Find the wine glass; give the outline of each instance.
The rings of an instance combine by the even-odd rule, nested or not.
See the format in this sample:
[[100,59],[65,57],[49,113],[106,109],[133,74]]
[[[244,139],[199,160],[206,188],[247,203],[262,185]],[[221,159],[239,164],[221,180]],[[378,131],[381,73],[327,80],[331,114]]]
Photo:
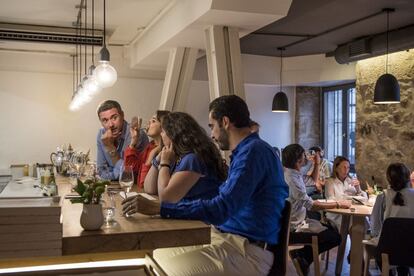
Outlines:
[[119,183],[122,189],[124,189],[125,193],[126,198],[127,197],[127,193],[129,193],[134,181],[134,177],[133,170],[132,166],[122,166],[121,171],[119,178]]

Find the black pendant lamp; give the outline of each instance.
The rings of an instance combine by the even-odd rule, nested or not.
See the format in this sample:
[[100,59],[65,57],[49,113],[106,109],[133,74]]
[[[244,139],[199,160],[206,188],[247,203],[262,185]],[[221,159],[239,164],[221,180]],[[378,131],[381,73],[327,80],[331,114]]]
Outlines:
[[288,104],[288,100],[287,96],[282,90],[282,76],[283,62],[283,58],[282,54],[284,49],[286,48],[277,48],[280,52],[280,91],[276,93],[273,99],[272,106],[272,112],[287,112],[289,111]]
[[395,76],[388,73],[388,65],[389,37],[388,39],[389,31],[389,13],[394,11],[394,9],[389,9],[384,9],[387,14],[387,21],[386,44],[386,73],[379,77],[376,83],[374,93],[374,104],[387,104],[400,103],[400,89],[399,84]]

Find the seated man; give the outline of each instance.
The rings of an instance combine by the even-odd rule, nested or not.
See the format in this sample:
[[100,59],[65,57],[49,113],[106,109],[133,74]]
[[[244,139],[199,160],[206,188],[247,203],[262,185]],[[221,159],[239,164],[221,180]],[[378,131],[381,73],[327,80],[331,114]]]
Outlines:
[[[332,164],[328,160],[323,158],[324,156],[324,152],[320,146],[314,146],[309,149],[309,159],[305,166],[301,168],[301,170],[304,176],[304,180],[308,196],[309,195],[312,199],[319,199],[323,198],[323,191],[325,180],[331,176],[332,172]],[[318,160],[318,162],[314,162]]]
[[[130,143],[130,137],[129,124],[124,119],[124,114],[119,103],[113,100],[108,100],[103,102],[98,106],[97,113],[102,126],[97,135],[97,167],[99,176],[104,179],[112,180],[116,180],[119,178],[120,170],[123,164],[123,157],[125,149]],[[144,131],[141,128],[141,137],[140,141],[135,147],[140,151],[142,151],[148,143],[148,138]]]
[[[296,243],[311,242],[313,234],[318,236],[319,254],[339,245],[341,238],[337,231],[329,225],[324,225],[315,220],[311,220],[306,217],[307,210],[315,211],[320,210],[338,208],[349,208],[351,204],[345,201],[325,202],[313,201],[307,194],[302,174],[300,169],[306,163],[305,150],[298,144],[292,144],[283,149],[282,155],[282,161],[285,168],[285,179],[289,187],[289,200],[292,204],[291,219],[291,223],[290,244]],[[309,266],[313,261],[312,246],[306,246],[303,248],[290,251],[291,258],[299,275],[307,275],[309,270]]]
[[283,178],[283,170],[275,151],[255,133],[251,133],[249,125],[249,111],[245,102],[240,98],[234,95],[220,97],[211,102],[209,108],[209,123],[212,138],[216,141],[221,149],[232,151],[230,166],[227,179],[219,188],[219,194],[211,199],[201,199],[184,202],[158,204],[141,196],[125,200],[124,205],[124,212],[129,213],[139,212],[150,215],[160,213],[163,218],[190,219],[200,220],[213,225],[211,232],[211,244],[208,245],[154,250],[154,257],[168,275],[267,275],[273,263],[273,254],[268,248],[278,243],[278,236],[281,226],[281,215],[288,193],[288,188]]

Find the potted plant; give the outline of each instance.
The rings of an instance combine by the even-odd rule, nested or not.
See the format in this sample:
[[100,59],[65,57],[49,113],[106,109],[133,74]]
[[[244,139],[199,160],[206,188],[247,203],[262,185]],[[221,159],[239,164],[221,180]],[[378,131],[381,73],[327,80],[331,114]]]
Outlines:
[[71,199],[71,203],[83,203],[83,208],[82,213],[80,219],[80,223],[82,227],[86,230],[99,230],[103,223],[102,207],[100,203],[103,192],[104,193],[106,184],[107,185],[111,183],[108,181],[99,181],[95,178],[91,179],[88,179],[83,182],[79,179],[77,180],[77,184],[74,189],[80,196],[76,198]]

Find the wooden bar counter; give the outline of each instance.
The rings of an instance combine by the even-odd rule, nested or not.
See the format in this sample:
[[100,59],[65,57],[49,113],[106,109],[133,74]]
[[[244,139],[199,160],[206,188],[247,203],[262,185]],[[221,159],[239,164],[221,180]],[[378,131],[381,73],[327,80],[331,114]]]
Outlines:
[[100,230],[94,231],[84,231],[80,225],[80,217],[82,210],[82,204],[73,204],[67,199],[63,197],[70,192],[71,186],[67,177],[58,177],[57,180],[61,197],[63,228],[62,251],[62,255],[82,254],[137,250],[144,250],[149,252],[158,248],[193,245],[210,243],[210,226],[200,221],[165,219],[137,214],[128,218],[121,216],[121,198],[118,194],[115,197],[116,204],[115,225],[108,227],[103,226]]

